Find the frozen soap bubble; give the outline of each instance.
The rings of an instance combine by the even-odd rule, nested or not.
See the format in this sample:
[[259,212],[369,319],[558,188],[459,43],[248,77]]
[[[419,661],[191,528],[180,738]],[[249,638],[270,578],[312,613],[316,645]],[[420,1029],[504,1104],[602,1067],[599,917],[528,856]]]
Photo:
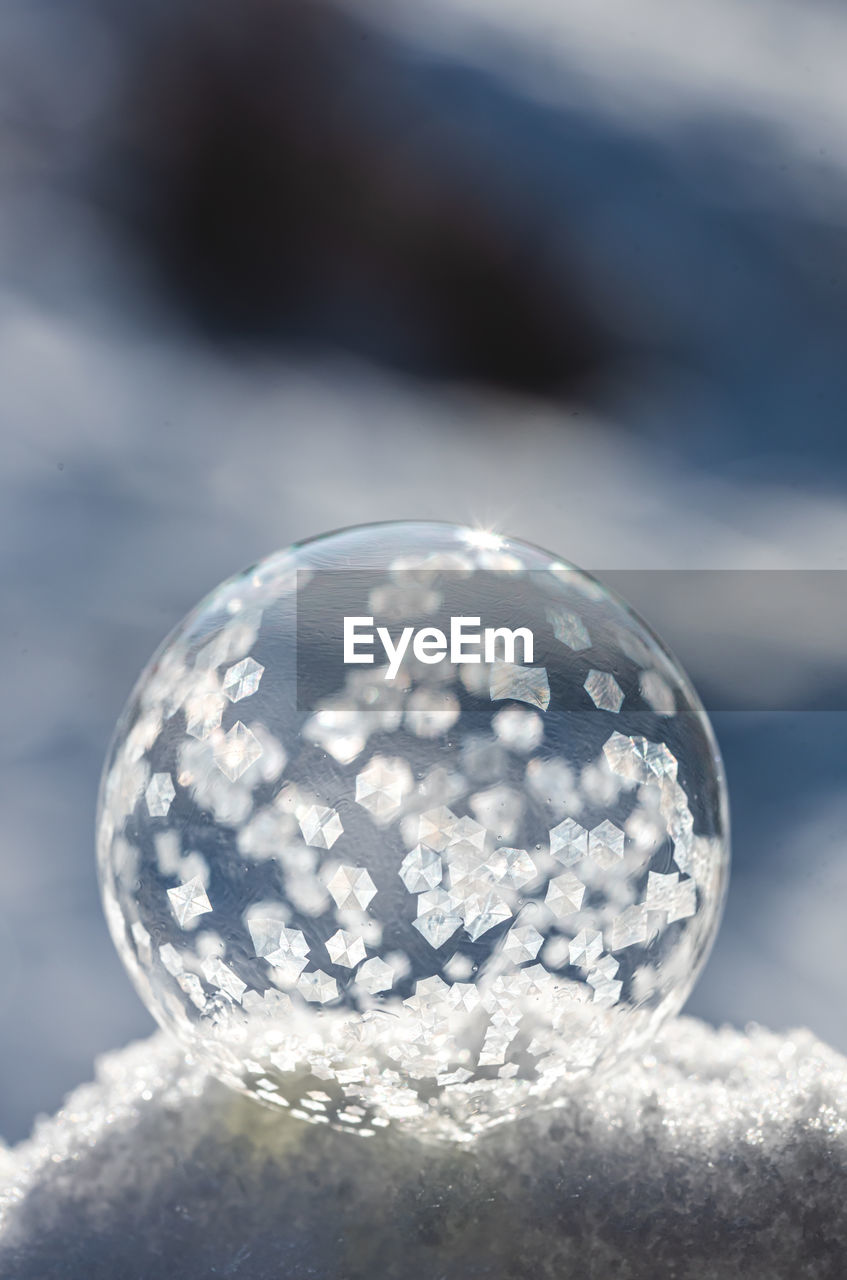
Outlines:
[[226,1083],[303,1118],[364,1134],[401,1119],[423,1133],[464,1138],[526,1106],[561,1102],[571,1079],[623,1059],[644,1045],[686,999],[716,931],[728,873],[727,810],[721,762],[706,715],[683,671],[640,620],[595,580],[537,548],[486,533],[442,524],[406,523],[347,529],[280,552],[220,586],[177,627],[145,669],[120,720],[104,771],[98,823],[98,860],[105,910],[115,943],[142,997],[159,1022]]

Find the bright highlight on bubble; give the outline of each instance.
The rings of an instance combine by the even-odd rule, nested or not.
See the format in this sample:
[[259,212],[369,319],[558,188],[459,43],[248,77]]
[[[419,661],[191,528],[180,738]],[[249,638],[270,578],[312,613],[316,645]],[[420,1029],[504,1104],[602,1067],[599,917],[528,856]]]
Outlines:
[[[535,547],[449,525],[409,523],[349,529],[278,553],[218,588],[171,634],[140,678],[119,723],[104,771],[98,823],[98,864],[107,919],[118,950],[154,1017],[226,1083],[302,1119],[366,1135],[401,1120],[423,1135],[464,1139],[526,1107],[561,1102],[573,1078],[608,1067],[645,1046],[663,1020],[682,1006],[715,934],[728,872],[726,801],[721,764],[707,718],[683,671],[635,615],[595,580]],[[525,629],[533,641],[487,651],[481,638],[476,662],[429,661],[426,649],[409,642],[389,678],[386,646],[373,645],[373,663],[344,662],[345,617],[368,618],[391,639],[433,628],[450,640],[452,619],[470,616],[483,629]]]

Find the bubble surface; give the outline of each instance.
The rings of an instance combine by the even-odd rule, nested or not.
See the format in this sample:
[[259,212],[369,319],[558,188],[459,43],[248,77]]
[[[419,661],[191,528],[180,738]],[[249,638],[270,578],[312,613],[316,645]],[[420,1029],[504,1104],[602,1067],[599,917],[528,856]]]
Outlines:
[[[568,1080],[627,1060],[687,998],[716,930],[728,875],[727,807],[722,767],[708,720],[684,672],[642,622],[596,580],[545,552],[512,539],[451,525],[404,522],[345,530],[281,551],[220,586],[176,628],[142,674],[118,725],[103,774],[98,821],[98,863],[105,910],[114,941],[142,997],[158,1021],[226,1083],[306,1120],[364,1134],[402,1120],[428,1135],[464,1139],[529,1105],[554,1105],[567,1098]],[[345,654],[345,617],[355,641]]]

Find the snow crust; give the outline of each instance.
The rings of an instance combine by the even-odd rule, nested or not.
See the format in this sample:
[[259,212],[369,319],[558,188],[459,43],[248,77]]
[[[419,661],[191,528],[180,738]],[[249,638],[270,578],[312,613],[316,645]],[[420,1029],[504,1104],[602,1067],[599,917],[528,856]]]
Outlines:
[[747,1277],[833,1279],[843,1276],[847,1241],[847,1062],[805,1030],[781,1037],[759,1028],[716,1031],[692,1019],[679,1019],[665,1030],[650,1055],[610,1075],[587,1081],[556,1110],[520,1116],[466,1147],[421,1144],[412,1133],[394,1128],[364,1139],[264,1109],[206,1077],[161,1033],[99,1060],[95,1082],[75,1090],[55,1117],[39,1121],[30,1140],[0,1154],[0,1275],[16,1280],[234,1276],[254,1280],[358,1280],[474,1280],[673,1277],[682,1280]]

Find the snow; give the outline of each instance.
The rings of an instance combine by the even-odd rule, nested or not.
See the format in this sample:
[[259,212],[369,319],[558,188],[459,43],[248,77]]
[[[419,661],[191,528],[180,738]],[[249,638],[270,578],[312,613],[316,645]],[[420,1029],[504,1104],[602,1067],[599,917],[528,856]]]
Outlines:
[[39,1121],[31,1139],[0,1155],[0,1275],[18,1280],[230,1276],[264,1278],[471,1280],[475,1277],[638,1280],[642,1277],[826,1280],[840,1275],[847,1236],[847,1062],[804,1030],[780,1036],[759,1028],[716,1031],[693,1019],[679,1019],[666,1029],[649,1057],[580,1086],[558,1110],[522,1116],[467,1147],[421,1146],[413,1134],[393,1128],[368,1139],[310,1125],[237,1096],[203,1075],[161,1034],[100,1059],[95,1083],[76,1089],[57,1116]]

